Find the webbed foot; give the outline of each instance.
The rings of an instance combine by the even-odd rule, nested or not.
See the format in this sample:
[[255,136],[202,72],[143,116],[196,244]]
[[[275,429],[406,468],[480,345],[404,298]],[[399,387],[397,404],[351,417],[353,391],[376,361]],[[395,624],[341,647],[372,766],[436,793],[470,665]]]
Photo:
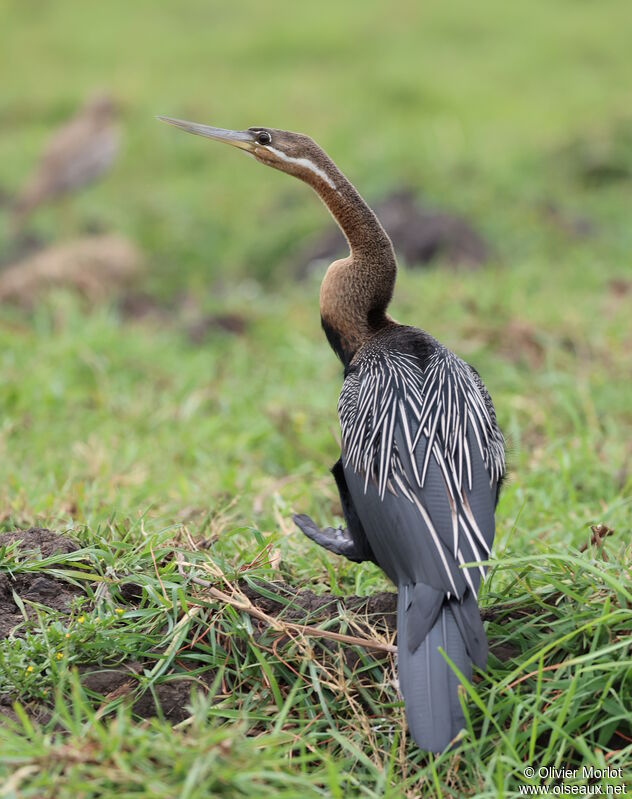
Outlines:
[[302,532],[310,539],[324,548],[336,554],[341,555],[352,561],[360,562],[365,559],[359,551],[356,545],[348,531],[341,528],[336,528],[328,527],[323,529],[319,528],[311,518],[304,514],[294,514],[293,520]]

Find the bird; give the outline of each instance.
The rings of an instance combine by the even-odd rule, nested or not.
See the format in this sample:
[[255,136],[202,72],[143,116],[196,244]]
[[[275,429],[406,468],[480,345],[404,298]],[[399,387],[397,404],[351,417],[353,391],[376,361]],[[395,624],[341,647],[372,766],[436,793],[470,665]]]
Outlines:
[[294,522],[311,541],[354,562],[371,561],[381,568],[397,588],[397,672],[410,735],[422,750],[437,753],[457,744],[465,721],[457,673],[471,681],[474,666],[484,669],[489,648],[478,605],[478,594],[495,533],[495,512],[505,473],[505,447],[492,400],[477,371],[423,330],[396,322],[387,312],[395,286],[397,268],[392,243],[372,210],[327,154],[307,135],[263,127],[233,131],[166,117],[158,118],[185,131],[235,146],[259,162],[300,179],[315,190],[346,237],[349,255],[330,264],[320,288],[320,312],[323,331],[345,370],[337,409],[341,430],[341,456],[331,469],[338,490],[346,527],[320,529],[307,514],[294,514]]
[[111,167],[119,151],[119,131],[116,123],[118,112],[116,103],[109,94],[100,92],[90,97],[76,115],[57,130],[47,144],[34,171],[18,194],[13,204],[11,224],[14,234],[18,233],[32,212],[42,205],[93,183]]

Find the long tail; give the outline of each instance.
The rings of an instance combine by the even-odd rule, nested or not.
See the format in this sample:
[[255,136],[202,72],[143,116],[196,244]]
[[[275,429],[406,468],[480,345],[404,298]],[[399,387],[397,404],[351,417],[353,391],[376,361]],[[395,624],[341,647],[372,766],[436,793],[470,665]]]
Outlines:
[[443,752],[464,725],[464,718],[458,695],[459,680],[439,650],[441,648],[469,681],[472,674],[472,660],[479,665],[484,665],[487,655],[487,644],[475,597],[471,593],[461,602],[455,599],[446,599],[443,593],[422,584],[399,587],[397,628],[398,632],[398,673],[400,690],[404,699],[408,724],[412,736],[420,748],[433,752]]

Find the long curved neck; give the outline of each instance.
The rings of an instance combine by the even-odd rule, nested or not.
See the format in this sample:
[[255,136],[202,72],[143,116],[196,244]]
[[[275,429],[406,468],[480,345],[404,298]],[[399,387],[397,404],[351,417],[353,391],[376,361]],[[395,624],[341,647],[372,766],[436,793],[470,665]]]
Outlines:
[[349,363],[359,348],[378,331],[393,323],[386,313],[394,289],[396,274],[396,263],[391,241],[376,216],[354,187],[326,155],[322,171],[326,177],[312,174],[304,178],[317,192],[346,237],[350,250],[349,256],[331,264],[322,282],[320,296],[321,320],[330,344],[345,365]]

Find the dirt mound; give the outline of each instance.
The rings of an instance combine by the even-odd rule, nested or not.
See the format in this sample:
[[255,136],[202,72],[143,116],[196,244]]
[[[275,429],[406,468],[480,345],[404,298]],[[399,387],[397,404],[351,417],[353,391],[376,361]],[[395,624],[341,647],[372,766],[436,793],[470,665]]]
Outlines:
[[[340,609],[347,610],[372,622],[377,622],[388,631],[394,631],[396,624],[397,595],[393,592],[379,592],[368,597],[352,596],[345,597],[329,594],[317,594],[309,589],[297,590],[288,584],[281,582],[267,582],[262,587],[266,593],[242,581],[239,586],[244,595],[259,609],[271,616],[281,617],[286,621],[315,624],[320,620],[330,619],[340,615]],[[279,600],[270,599],[269,592],[277,593]]]
[[[14,592],[22,599],[27,601],[25,608],[28,615],[30,611],[29,603],[37,603],[61,612],[67,612],[74,598],[81,593],[80,589],[64,581],[39,572],[29,573],[19,573],[12,576],[6,572],[0,572],[0,637],[7,637],[14,627],[25,620],[14,598]],[[33,528],[28,530],[8,532],[0,535],[0,548],[17,543],[20,550],[25,555],[31,553],[38,559],[45,558],[55,554],[68,554],[79,548],[69,539],[47,529]]]
[[139,251],[130,241],[118,235],[93,235],[49,247],[6,267],[0,275],[0,302],[15,304],[27,309],[31,309],[46,291],[56,288],[73,288],[92,303],[114,294],[137,277],[141,270],[142,259]]
[[[460,216],[420,206],[411,189],[401,189],[390,194],[373,205],[374,210],[391,239],[397,256],[404,262],[412,267],[429,263],[435,260],[443,260],[453,265],[475,266],[489,260],[490,248],[483,238]],[[318,263],[324,261],[329,262],[346,254],[348,249],[342,234],[337,228],[313,241],[298,257],[296,270],[299,277],[304,277],[318,268]]]
[[[36,603],[63,613],[68,612],[73,600],[82,594],[81,589],[39,570],[33,573],[23,572],[12,575],[0,571],[0,638],[6,638],[16,626],[23,622],[24,618],[14,598],[14,593],[24,602],[27,615],[31,615],[31,603]],[[143,719],[158,715],[176,724],[189,716],[187,709],[193,683],[186,679],[174,679],[155,685],[154,689],[134,698],[132,709],[135,714]],[[97,698],[108,700],[134,694],[138,688],[137,675],[142,672],[143,664],[132,661],[115,667],[108,667],[85,664],[79,667],[83,687]],[[17,544],[22,558],[39,560],[58,554],[69,554],[79,549],[71,539],[44,528],[33,528],[0,534],[0,548]],[[46,722],[50,715],[48,705],[42,703],[29,705],[29,716],[41,722]],[[12,697],[0,696],[0,715],[15,718],[10,706]],[[194,684],[200,688],[199,680]]]
[[[155,685],[153,691],[147,691],[134,701],[132,711],[135,715],[144,718],[150,718],[158,715],[175,724],[189,717],[187,706],[190,702],[191,690],[194,684],[190,679],[176,679]],[[115,668],[102,668],[92,671],[88,667],[81,675],[82,686],[89,692],[108,701],[131,694],[138,686],[136,675],[142,671],[142,664],[131,662]],[[199,680],[194,683],[197,690],[201,687]]]
[[127,320],[149,322],[162,326],[169,325],[176,328],[180,328],[193,344],[202,345],[216,333],[226,333],[238,336],[246,334],[250,320],[244,315],[236,312],[204,313],[195,299],[185,294],[168,303],[162,303],[147,293],[137,292],[129,292],[122,297],[119,306],[122,317]]
[[55,554],[68,554],[79,549],[70,539],[45,528],[31,528],[26,530],[19,530],[0,534],[0,547],[10,545],[18,541],[19,549],[23,552],[32,552],[39,553],[41,558],[46,558]]

